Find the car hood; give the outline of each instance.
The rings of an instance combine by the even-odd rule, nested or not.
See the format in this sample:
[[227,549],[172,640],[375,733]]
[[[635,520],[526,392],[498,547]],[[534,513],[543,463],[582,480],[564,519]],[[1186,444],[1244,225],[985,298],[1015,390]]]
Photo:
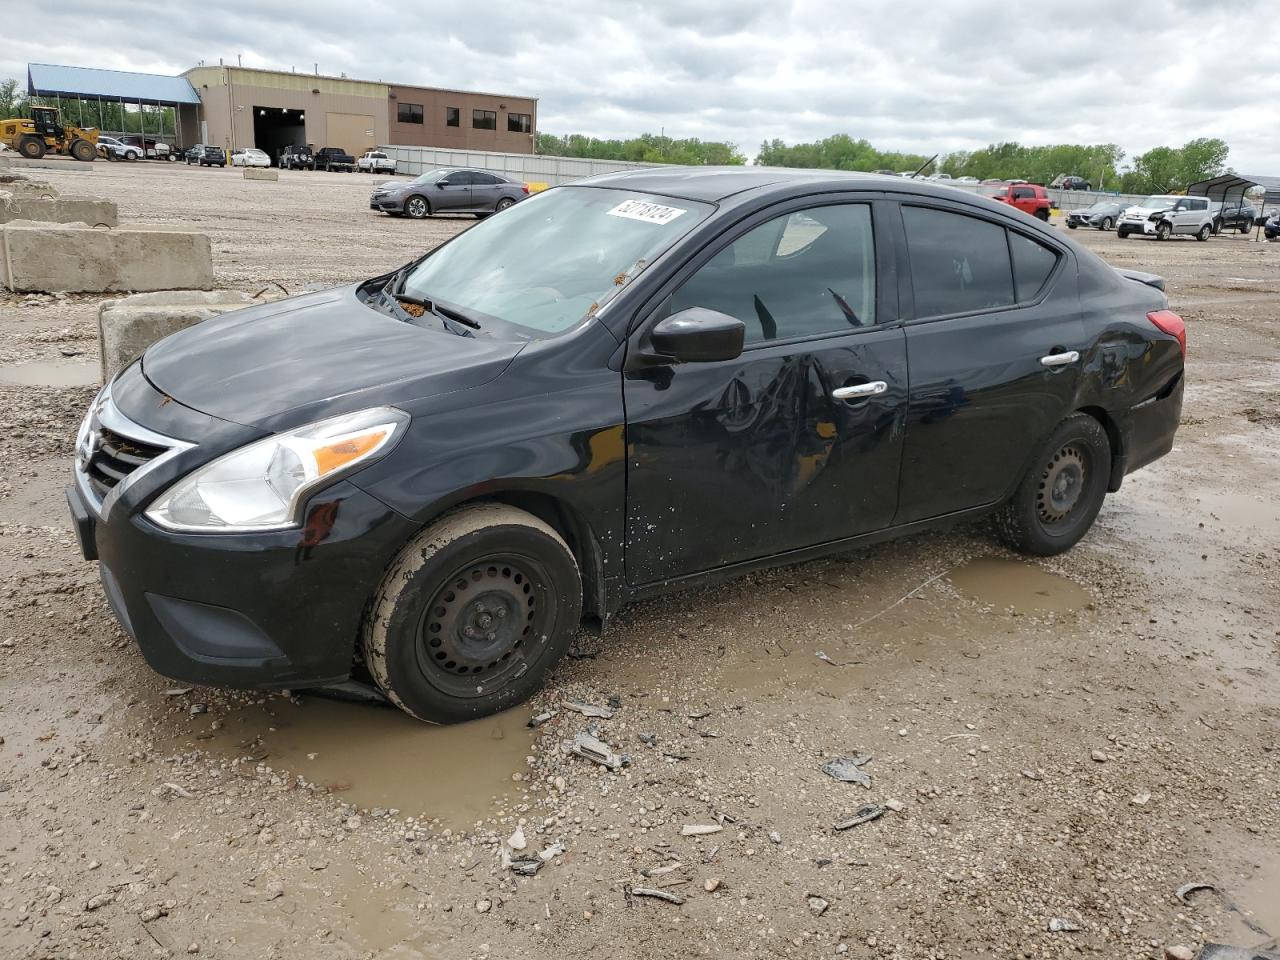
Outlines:
[[356,285],[226,313],[169,336],[150,347],[143,356],[142,372],[155,387],[183,405],[222,419],[248,425],[274,428],[282,416],[305,408],[332,409],[334,400],[353,410],[365,394],[370,404],[402,403],[477,386],[499,376],[524,343],[463,336],[402,322],[365,306],[356,296]]

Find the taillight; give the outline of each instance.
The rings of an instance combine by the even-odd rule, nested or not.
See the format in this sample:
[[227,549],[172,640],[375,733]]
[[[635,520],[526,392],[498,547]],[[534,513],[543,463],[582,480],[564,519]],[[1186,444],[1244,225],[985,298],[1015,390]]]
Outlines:
[[1187,353],[1186,337],[1186,326],[1184,320],[1177,314],[1169,310],[1160,310],[1148,313],[1148,320],[1161,331],[1176,338],[1179,343],[1184,361]]
[[531,192],[528,185],[529,184],[525,183],[521,185],[522,193],[527,195]]

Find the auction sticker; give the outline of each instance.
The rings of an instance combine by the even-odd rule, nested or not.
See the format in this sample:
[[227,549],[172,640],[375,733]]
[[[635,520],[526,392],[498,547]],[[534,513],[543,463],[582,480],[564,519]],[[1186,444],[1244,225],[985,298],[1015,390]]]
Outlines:
[[648,202],[636,200],[626,200],[607,212],[606,214],[661,225],[665,225],[684,213],[684,209]]

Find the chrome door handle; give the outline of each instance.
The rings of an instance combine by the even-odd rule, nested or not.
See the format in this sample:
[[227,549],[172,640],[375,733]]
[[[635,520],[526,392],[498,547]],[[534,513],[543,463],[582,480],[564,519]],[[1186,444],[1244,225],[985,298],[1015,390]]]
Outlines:
[[887,383],[883,381],[870,382],[839,388],[832,391],[832,398],[840,400],[848,400],[868,397],[884,393],[888,388]]
[[1047,355],[1039,359],[1043,367],[1052,368],[1060,367],[1074,363],[1079,360],[1079,351],[1068,351],[1066,352]]

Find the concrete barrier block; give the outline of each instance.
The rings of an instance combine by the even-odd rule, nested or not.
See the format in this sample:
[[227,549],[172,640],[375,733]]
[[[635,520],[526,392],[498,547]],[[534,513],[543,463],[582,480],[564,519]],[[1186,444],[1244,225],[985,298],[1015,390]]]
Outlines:
[[122,292],[185,289],[209,290],[214,286],[210,241],[206,235],[192,232],[155,230],[103,230],[63,225],[10,223],[0,226],[0,281],[13,292]]
[[91,226],[101,226],[114,227],[118,225],[117,207],[114,202],[100,198],[86,197],[24,197],[14,195],[0,203],[0,223],[7,223],[18,220],[37,221],[52,223],[85,223]]
[[30,198],[55,198],[60,195],[58,189],[46,181],[33,180],[23,177],[15,177],[8,181],[5,176],[0,176],[0,197],[7,197],[23,199]]
[[243,179],[248,180],[278,181],[279,177],[278,170],[269,168],[253,167],[245,167],[243,171]]
[[60,156],[53,156],[38,160],[30,159],[15,155],[0,155],[0,170],[11,173],[34,169],[52,169],[67,172],[93,172],[97,164],[93,162],[83,162],[70,157]]
[[220,314],[252,305],[256,302],[244,292],[223,290],[205,291],[193,290],[170,291],[139,294],[104,303],[99,309],[99,326],[103,379],[104,383],[139,356],[152,344],[175,332]]

